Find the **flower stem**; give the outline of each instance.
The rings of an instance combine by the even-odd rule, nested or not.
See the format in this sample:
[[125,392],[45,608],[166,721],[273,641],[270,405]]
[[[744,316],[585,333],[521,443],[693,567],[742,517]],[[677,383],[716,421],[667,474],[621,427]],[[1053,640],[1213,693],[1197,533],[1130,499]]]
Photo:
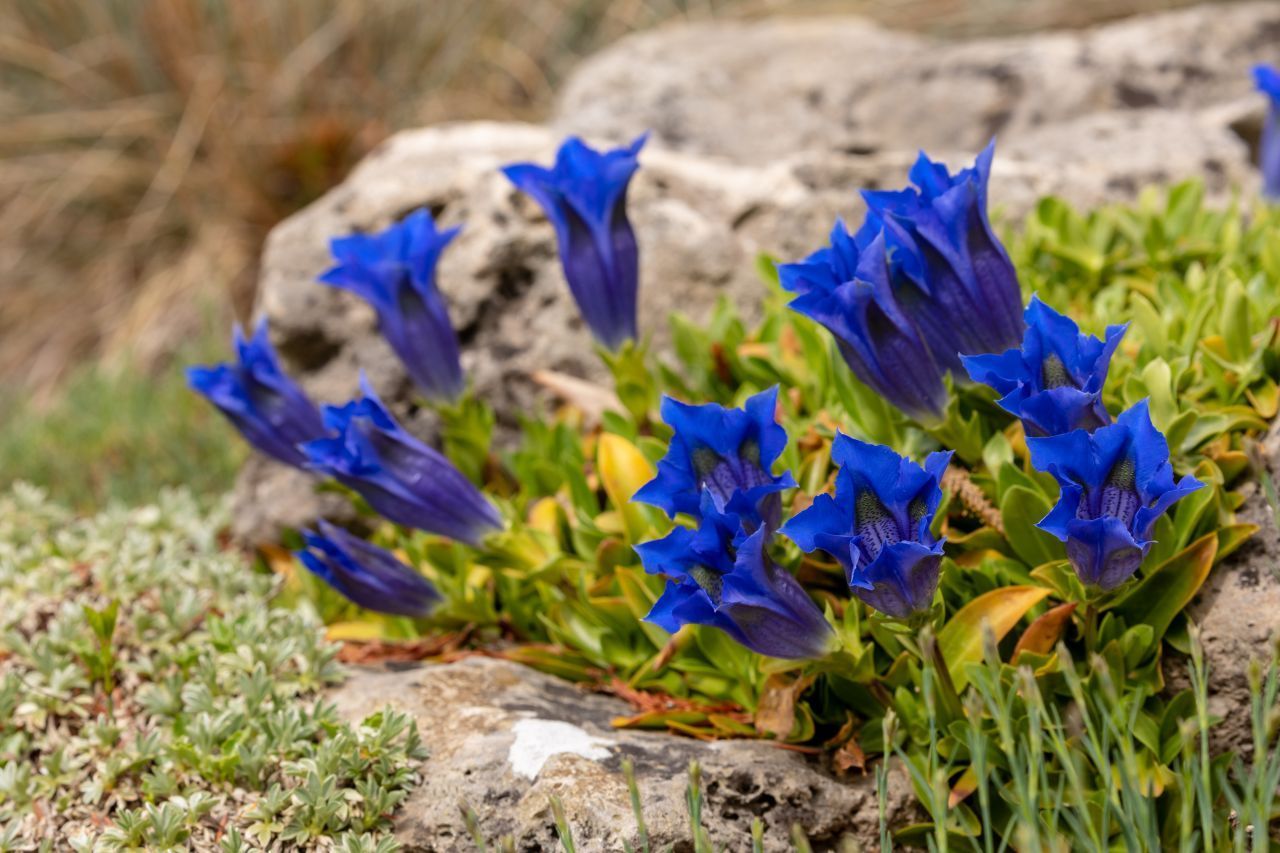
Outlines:
[[1097,640],[1099,613],[1096,603],[1091,600],[1086,603],[1084,615],[1084,641],[1087,652],[1091,654],[1096,650]]

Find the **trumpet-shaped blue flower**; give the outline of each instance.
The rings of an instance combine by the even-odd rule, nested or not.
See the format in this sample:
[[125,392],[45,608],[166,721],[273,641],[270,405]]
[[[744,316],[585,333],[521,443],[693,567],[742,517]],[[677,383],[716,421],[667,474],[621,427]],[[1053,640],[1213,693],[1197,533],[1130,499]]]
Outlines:
[[418,388],[431,399],[452,400],[461,395],[465,382],[459,358],[458,340],[449,318],[447,308],[436,283],[436,266],[444,249],[461,228],[438,230],[429,211],[420,209],[375,235],[358,234],[332,240],[329,247],[337,264],[320,276],[320,281],[356,294],[370,304],[377,314],[379,329]]
[[1269,97],[1269,107],[1260,142],[1260,166],[1264,180],[1264,194],[1273,199],[1280,199],[1280,69],[1266,65],[1257,65],[1252,69],[1257,89]]
[[1101,394],[1112,356],[1127,328],[1127,324],[1107,327],[1105,341],[1082,334],[1074,321],[1058,313],[1033,296],[1025,314],[1027,326],[1020,349],[1011,349],[999,354],[988,354],[963,357],[964,366],[974,380],[987,385],[1004,395],[999,401],[1000,406],[1023,421],[1028,435],[1041,436],[1062,434],[1077,429],[1091,430],[1109,423],[1111,419],[1102,403]]
[[670,578],[665,590],[645,619],[672,633],[688,623],[717,627],[744,646],[766,656],[793,659],[818,659],[833,650],[837,639],[824,615],[792,575],[776,565],[764,550],[771,532],[763,525],[749,533],[735,514],[721,512],[710,492],[704,493],[698,529],[677,527],[665,538],[636,546],[646,571]]
[[567,139],[559,149],[554,166],[550,169],[531,163],[511,164],[502,171],[518,189],[532,197],[544,210],[555,230],[565,278],[584,318],[596,339],[611,351],[637,336],[638,245],[626,211],[628,184],[639,166],[637,156],[647,137],[643,135],[626,147],[599,153],[574,136]]
[[873,214],[883,219],[891,259],[895,267],[897,300],[922,331],[940,365],[961,375],[958,355],[1000,352],[1018,345],[1023,331],[1021,292],[1013,265],[991,227],[987,211],[987,188],[994,151],[994,141],[979,155],[973,167],[951,175],[943,164],[934,162],[922,153],[908,175],[916,187],[900,191],[863,191],[863,197]]
[[267,323],[262,321],[251,338],[246,339],[238,325],[233,338],[238,361],[210,366],[195,366],[188,369],[187,374],[190,387],[211,401],[253,447],[285,464],[301,466],[307,459],[297,445],[326,435],[320,412],[303,392],[282,370],[276,353],[269,341]]
[[853,236],[839,220],[831,234],[829,247],[818,250],[802,262],[778,266],[783,288],[798,294],[789,307],[826,327],[832,333],[847,364],[858,378],[906,413],[925,422],[941,421],[948,403],[943,372],[925,335],[898,298],[895,282],[897,266],[889,261],[884,233],[873,217]]
[[360,494],[376,512],[396,523],[435,533],[469,544],[478,544],[485,534],[502,526],[497,510],[448,459],[404,430],[393,418],[366,383],[362,381],[363,397],[340,407],[325,407],[324,422],[337,435],[303,444],[310,468],[330,476]]
[[1177,501],[1204,485],[1189,474],[1175,483],[1166,437],[1153,426],[1145,399],[1121,414],[1115,423],[1089,433],[1081,429],[1062,435],[1027,439],[1034,467],[1052,475],[1062,488],[1059,501],[1038,526],[1066,543],[1067,556],[1078,577],[1087,587],[1107,590],[1115,588],[1135,573],[1151,545],[1150,532],[1157,519]]
[[780,531],[806,552],[824,550],[843,566],[851,592],[870,606],[892,617],[903,618],[929,610],[937,587],[944,542],[931,534],[930,527],[942,496],[940,482],[952,452],[935,452],[927,458],[923,467],[883,446],[868,444],[838,433],[832,445],[832,458],[839,467],[835,495],[818,495],[811,506],[788,521]]
[[718,512],[729,512],[739,516],[753,529],[762,522],[776,530],[781,511],[780,492],[796,485],[789,471],[775,477],[770,470],[788,442],[785,430],[775,422],[777,391],[776,386],[749,398],[742,409],[727,409],[717,404],[689,405],[665,396],[660,407],[663,420],[675,430],[667,453],[657,466],[657,476],[635,493],[634,500],[659,507],[673,517],[678,513],[698,514],[705,495],[709,495]]
[[319,533],[303,531],[305,549],[294,552],[304,566],[342,595],[362,608],[383,613],[413,617],[424,617],[443,599],[435,587],[425,578],[390,553],[322,520],[319,524]]

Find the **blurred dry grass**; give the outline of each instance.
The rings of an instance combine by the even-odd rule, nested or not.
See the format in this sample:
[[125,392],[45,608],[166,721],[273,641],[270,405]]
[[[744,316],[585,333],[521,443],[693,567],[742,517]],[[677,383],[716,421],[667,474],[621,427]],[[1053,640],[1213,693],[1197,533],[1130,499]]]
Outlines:
[[391,129],[449,119],[534,115],[546,106],[555,82],[577,57],[611,38],[663,19],[714,13],[712,0],[270,0],[5,0],[0,12],[0,381],[46,392],[79,360],[127,352],[152,365],[205,325],[208,311],[244,313],[251,295],[257,249],[269,226],[324,192]]
[[47,395],[77,362],[128,353],[144,365],[158,366],[214,315],[244,314],[251,297],[257,252],[269,226],[330,188],[367,151],[393,129],[438,121],[486,117],[533,117],[544,111],[557,82],[579,57],[630,31],[671,19],[742,13],[859,11],[888,23],[925,30],[971,34],[1077,24],[1139,10],[1187,4],[1182,0],[559,0],[5,0],[0,12],[0,383]]

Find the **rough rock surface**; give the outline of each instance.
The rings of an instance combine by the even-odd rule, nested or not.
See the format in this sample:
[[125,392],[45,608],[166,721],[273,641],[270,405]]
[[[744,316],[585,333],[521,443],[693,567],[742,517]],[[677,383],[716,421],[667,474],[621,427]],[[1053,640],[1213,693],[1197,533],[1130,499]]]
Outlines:
[[[709,743],[657,733],[613,729],[610,720],[632,710],[618,699],[587,693],[564,681],[503,661],[474,657],[455,663],[399,671],[359,670],[330,696],[344,716],[357,720],[389,704],[413,714],[430,753],[422,781],[397,814],[397,838],[408,851],[474,851],[458,804],[473,808],[488,839],[511,835],[522,852],[558,849],[548,800],[554,794],[562,800],[580,852],[620,851],[624,841],[636,845],[636,826],[620,764],[624,757],[633,760],[653,849],[690,849],[685,794],[689,762],[700,762],[707,799],[703,822],[717,849],[748,850],[752,818],[760,817],[766,826],[766,851],[790,850],[791,825],[802,825],[818,850],[845,849],[852,840],[868,850],[878,847],[878,808],[873,776],[841,782],[798,753],[759,741],[724,741]],[[907,775],[897,767],[890,775],[888,818],[895,826],[915,818]]]
[[[447,225],[462,224],[465,230],[444,255],[438,275],[462,343],[464,369],[476,389],[509,423],[542,396],[530,375],[544,369],[596,380],[603,372],[560,273],[551,224],[497,172],[505,163],[528,159],[549,162],[564,130],[580,130],[600,139],[623,139],[647,127],[656,131],[631,192],[630,208],[641,245],[641,327],[660,351],[666,344],[666,315],[674,308],[702,318],[722,295],[752,314],[763,292],[752,260],[761,252],[793,260],[822,244],[836,214],[857,222],[862,210],[855,190],[901,186],[918,147],[956,166],[967,163],[996,129],[1002,134],[991,190],[992,207],[1011,222],[1021,218],[1041,195],[1052,193],[1084,206],[1133,197],[1144,186],[1200,175],[1218,200],[1257,183],[1249,165],[1249,139],[1256,134],[1263,103],[1248,95],[1248,63],[1266,53],[1280,28],[1280,5],[1265,3],[1188,10],[1085,31],[943,45],[848,18],[710,24],[672,28],[625,40],[587,63],[568,86],[559,117],[551,129],[524,124],[468,123],[404,132],[385,142],[338,188],[273,230],[263,258],[258,307],[289,367],[317,400],[341,404],[355,392],[360,369],[411,428],[430,439],[433,416],[415,409],[407,376],[376,332],[373,312],[357,298],[314,282],[328,264],[327,242],[335,235],[377,229],[425,204]],[[236,527],[250,542],[273,538],[280,529],[306,520],[317,504],[263,499],[286,491],[280,469],[259,466],[242,477]]]
[[562,130],[617,139],[649,128],[670,147],[764,163],[803,149],[865,151],[920,147],[976,149],[994,135],[1007,139],[1097,112],[1201,109],[1250,95],[1250,63],[1277,60],[1275,45],[1280,37],[1280,3],[1258,2],[1231,6],[1215,5],[1131,19],[1091,29],[947,43],[841,18],[779,19],[677,26],[631,36],[583,63],[566,84],[555,123]]
[[[1280,633],[1280,533],[1275,512],[1256,483],[1247,485],[1247,498],[1238,513],[1238,520],[1258,525],[1260,530],[1253,538],[1213,570],[1188,614],[1200,627],[1209,674],[1209,712],[1223,720],[1211,735],[1214,750],[1232,749],[1245,754],[1252,753],[1252,739],[1248,671],[1251,659],[1266,660]],[[1280,421],[1276,422],[1261,449],[1274,482],[1280,483]],[[1170,678],[1175,686],[1186,683],[1185,674],[1175,671]]]

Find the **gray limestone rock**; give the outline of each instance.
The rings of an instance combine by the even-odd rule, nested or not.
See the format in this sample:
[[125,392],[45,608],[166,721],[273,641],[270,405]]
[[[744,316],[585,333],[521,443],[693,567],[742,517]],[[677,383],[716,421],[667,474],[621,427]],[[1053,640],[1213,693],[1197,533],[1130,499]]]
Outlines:
[[[663,734],[612,728],[611,719],[632,713],[631,707],[615,698],[588,693],[574,685],[512,663],[479,657],[400,671],[360,670],[330,695],[343,715],[356,721],[388,704],[412,714],[430,752],[421,781],[396,816],[396,837],[408,851],[474,851],[459,804],[472,808],[489,840],[512,835],[519,851],[557,850],[549,800],[553,794],[562,800],[580,852],[621,851],[623,842],[637,844],[636,827],[621,766],[624,757],[633,760],[652,848],[691,849],[685,797],[690,761],[700,763],[706,798],[703,823],[717,849],[749,850],[751,821],[758,816],[766,826],[766,851],[789,851],[791,826],[799,824],[820,849],[878,849],[878,805],[872,775],[841,781],[799,753],[760,741],[705,742]],[[899,767],[889,773],[888,818],[894,827],[916,819],[908,777]]]
[[558,129],[607,138],[622,138],[649,127],[668,147],[765,163],[803,149],[858,152],[900,149],[979,148],[993,136],[1009,139],[1101,111],[1197,110],[1249,95],[1251,63],[1278,59],[1280,4],[1259,2],[1234,5],[1212,4],[1174,12],[1139,17],[1091,29],[947,43],[888,30],[855,18],[833,17],[707,23],[666,28],[631,36],[584,62],[565,84],[555,122]]

